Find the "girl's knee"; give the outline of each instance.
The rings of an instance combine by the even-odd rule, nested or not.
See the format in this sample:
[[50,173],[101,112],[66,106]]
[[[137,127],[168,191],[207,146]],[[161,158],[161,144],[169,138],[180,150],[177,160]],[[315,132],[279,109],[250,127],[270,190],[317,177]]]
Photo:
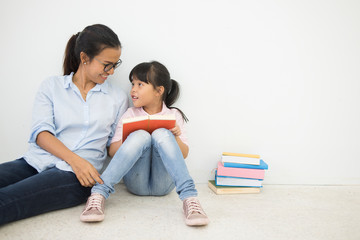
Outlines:
[[166,138],[169,137],[173,136],[173,134],[167,129],[163,128],[159,128],[152,132],[151,137],[154,142],[160,142],[161,140]]
[[151,142],[151,136],[147,131],[143,130],[138,130],[133,132],[127,137],[126,141],[134,143],[139,143],[140,145],[144,145]]

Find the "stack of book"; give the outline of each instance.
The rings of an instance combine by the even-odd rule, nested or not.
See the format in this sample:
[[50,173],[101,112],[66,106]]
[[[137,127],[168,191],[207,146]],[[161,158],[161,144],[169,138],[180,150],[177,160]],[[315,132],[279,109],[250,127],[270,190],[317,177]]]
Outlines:
[[215,180],[209,180],[208,185],[215,193],[220,194],[248,193],[259,193],[262,186],[262,182],[264,178],[265,174],[265,170],[267,170],[268,166],[260,157],[260,155],[250,154],[235,153],[223,152],[221,161],[218,164],[217,169],[215,173]]

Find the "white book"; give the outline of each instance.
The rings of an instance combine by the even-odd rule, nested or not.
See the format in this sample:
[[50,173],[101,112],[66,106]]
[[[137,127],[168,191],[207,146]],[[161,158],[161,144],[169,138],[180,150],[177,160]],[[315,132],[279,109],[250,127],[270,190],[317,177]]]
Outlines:
[[260,165],[260,158],[242,157],[238,156],[222,155],[222,163],[226,162],[231,163],[249,164],[252,165]]

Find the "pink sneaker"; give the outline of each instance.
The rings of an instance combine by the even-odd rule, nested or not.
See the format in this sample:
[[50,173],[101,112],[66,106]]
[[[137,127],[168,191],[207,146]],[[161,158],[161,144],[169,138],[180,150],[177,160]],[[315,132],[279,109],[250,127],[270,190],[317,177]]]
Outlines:
[[209,223],[209,219],[202,208],[199,202],[199,200],[195,197],[189,197],[191,198],[186,198],[183,202],[183,207],[185,215],[185,223],[189,226],[199,226],[206,225]]
[[102,195],[97,193],[93,193],[88,199],[85,208],[82,213],[80,217],[80,220],[84,222],[98,222],[103,221],[105,216],[104,213],[104,207],[105,199]]

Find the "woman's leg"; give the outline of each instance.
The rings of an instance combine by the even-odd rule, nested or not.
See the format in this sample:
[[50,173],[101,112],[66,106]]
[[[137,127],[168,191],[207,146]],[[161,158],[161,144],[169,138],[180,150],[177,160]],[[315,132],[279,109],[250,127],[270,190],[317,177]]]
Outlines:
[[193,180],[189,174],[186,164],[180,149],[177,143],[173,134],[169,130],[165,129],[157,129],[151,135],[152,139],[152,143],[153,151],[156,151],[160,157],[168,173],[171,177],[175,185],[177,193],[179,194],[179,199],[183,200],[190,197],[197,197],[197,191]]
[[121,146],[112,159],[104,172],[102,173],[101,178],[104,182],[104,184],[96,184],[92,189],[91,193],[98,193],[102,195],[106,198],[108,198],[110,194],[114,192],[114,185],[120,182],[121,180],[129,171],[141,157],[145,153],[151,150],[151,138],[148,132],[143,130],[139,130],[132,133],[128,136],[126,140]]
[[5,187],[9,185],[17,182],[34,175],[38,173],[36,169],[35,169],[31,166],[22,158],[9,162],[7,162],[0,164],[0,188]]
[[82,187],[74,173],[60,170],[56,168],[51,168],[10,185],[0,188],[0,225],[13,221],[26,218],[44,213],[50,211],[72,207],[85,202],[90,193],[90,188]]

